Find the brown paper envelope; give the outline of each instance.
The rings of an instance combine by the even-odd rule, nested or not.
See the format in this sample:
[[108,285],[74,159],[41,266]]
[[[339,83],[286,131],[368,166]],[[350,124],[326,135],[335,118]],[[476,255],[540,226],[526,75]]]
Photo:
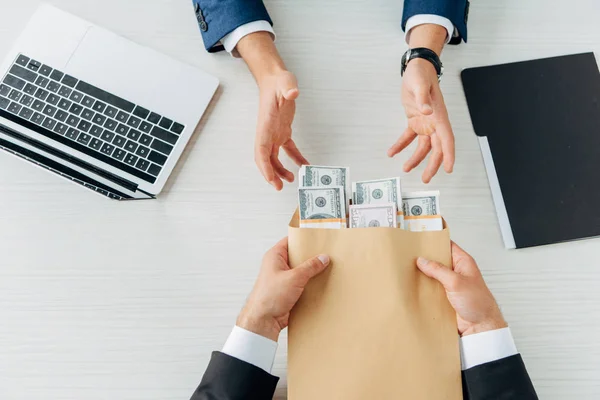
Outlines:
[[332,229],[299,229],[297,212],[289,225],[289,261],[292,268],[319,254],[328,254],[332,261],[327,270],[310,282],[290,316],[288,338],[288,399],[293,400],[375,400],[398,399],[415,400],[462,399],[460,356],[455,312],[449,304],[442,286],[419,271],[416,266],[416,257],[422,256],[451,266],[451,245],[448,228],[437,232],[411,232],[396,228]]

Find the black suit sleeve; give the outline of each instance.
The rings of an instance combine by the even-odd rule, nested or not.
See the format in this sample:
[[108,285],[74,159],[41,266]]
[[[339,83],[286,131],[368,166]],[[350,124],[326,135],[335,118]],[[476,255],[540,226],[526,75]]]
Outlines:
[[537,400],[538,397],[528,374],[520,354],[517,354],[512,356],[474,367],[466,370],[462,372],[463,392],[463,398],[467,400]]
[[204,375],[201,383],[192,396],[190,400],[272,400],[279,378],[274,376],[255,366],[220,352],[213,352],[210,362]]

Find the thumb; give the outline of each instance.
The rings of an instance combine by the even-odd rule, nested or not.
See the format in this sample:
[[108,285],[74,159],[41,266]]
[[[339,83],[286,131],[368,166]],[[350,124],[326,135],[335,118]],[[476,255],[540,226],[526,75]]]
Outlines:
[[425,275],[438,281],[442,284],[447,291],[454,286],[458,275],[449,268],[446,267],[439,263],[425,259],[426,258],[419,257],[417,260],[417,266]]
[[417,108],[421,113],[425,115],[429,115],[433,113],[433,109],[431,105],[432,101],[430,93],[430,88],[428,85],[424,85],[417,88],[414,92]]
[[310,281],[310,279],[322,272],[330,263],[330,258],[326,255],[319,255],[308,260],[292,270],[293,272],[299,280],[299,284],[303,287]]
[[299,94],[299,91],[297,87],[296,88],[292,88],[287,90],[288,91],[284,91],[283,96],[286,100],[292,101],[298,98]]
[[292,101],[296,99],[299,95],[298,83],[295,76],[291,73],[287,73],[279,83],[279,90],[282,96],[287,100]]

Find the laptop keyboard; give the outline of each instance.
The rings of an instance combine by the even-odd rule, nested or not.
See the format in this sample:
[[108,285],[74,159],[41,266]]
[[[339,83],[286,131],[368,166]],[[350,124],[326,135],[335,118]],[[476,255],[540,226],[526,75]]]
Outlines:
[[28,57],[20,54],[7,73],[0,84],[0,115],[10,120],[148,182],[155,182],[185,127],[181,124],[62,72]]

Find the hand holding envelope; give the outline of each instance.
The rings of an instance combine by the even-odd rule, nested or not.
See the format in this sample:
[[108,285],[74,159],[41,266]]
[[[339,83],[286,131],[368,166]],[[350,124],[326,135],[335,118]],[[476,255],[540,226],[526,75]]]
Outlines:
[[402,229],[299,229],[299,214],[295,213],[289,228],[289,262],[292,269],[306,260],[319,254],[328,254],[331,262],[328,268],[309,282],[289,317],[288,348],[288,399],[293,400],[325,400],[336,399],[353,400],[376,399],[398,399],[398,388],[402,388],[403,398],[414,400],[462,400],[461,374],[456,315],[441,284],[420,272],[416,265],[417,258],[423,257],[447,266],[451,265],[451,245],[448,227],[440,231],[412,232]]
[[[382,301],[391,297],[382,294],[372,300],[374,294],[368,290],[375,281],[382,291],[391,279],[367,278],[373,273],[363,269],[363,280],[344,279],[357,272],[336,271],[340,266],[338,257],[321,254],[305,259],[293,269],[290,265],[293,261],[288,259],[288,238],[284,238],[265,254],[260,272],[253,289],[237,320],[236,326],[276,342],[280,333],[290,322],[290,346],[289,399],[370,398],[384,399],[411,398],[432,400],[454,398],[458,389],[444,367],[454,371],[453,358],[457,332],[447,331],[436,338],[435,316],[429,322],[427,306],[413,306],[423,321],[404,315],[402,303],[407,300],[401,296],[393,301]],[[456,313],[455,319],[458,323],[458,332],[462,337],[503,328],[507,325],[473,258],[458,246],[452,242],[452,268],[421,257],[417,258],[417,266],[423,274],[417,271],[415,275],[416,280],[404,279],[421,292],[428,292],[422,283],[439,281],[445,288],[430,300],[446,296]],[[341,278],[348,290],[354,290],[355,294],[337,293],[342,297],[333,313],[322,314],[320,308],[332,308],[332,304],[322,301],[308,305],[299,299],[309,295],[312,302],[316,297],[310,286],[317,283],[320,293],[331,290],[316,282],[328,273],[332,285],[337,285]],[[422,337],[431,340],[445,339],[444,333],[455,342],[442,341],[451,347],[444,353],[436,354],[443,346],[436,341],[427,346],[418,340]],[[343,303],[354,297],[369,307],[357,307],[351,312],[343,313]],[[331,324],[343,323],[346,330],[354,323],[355,329],[340,335]],[[322,329],[315,329],[312,319],[321,319]],[[451,325],[450,319],[443,319],[439,328]],[[404,335],[393,338],[399,328],[404,329]],[[421,368],[428,369],[423,375],[413,373]],[[384,318],[388,308],[393,311],[388,320]],[[398,368],[396,378],[388,368]],[[378,340],[364,340],[371,335],[376,335]],[[382,230],[354,230],[354,232],[373,232]],[[368,297],[364,297],[360,287],[366,288]],[[359,373],[361,378],[354,379],[353,372]],[[412,296],[405,286],[405,295]],[[393,298],[401,292],[391,292]],[[435,309],[439,302],[429,305]]]

